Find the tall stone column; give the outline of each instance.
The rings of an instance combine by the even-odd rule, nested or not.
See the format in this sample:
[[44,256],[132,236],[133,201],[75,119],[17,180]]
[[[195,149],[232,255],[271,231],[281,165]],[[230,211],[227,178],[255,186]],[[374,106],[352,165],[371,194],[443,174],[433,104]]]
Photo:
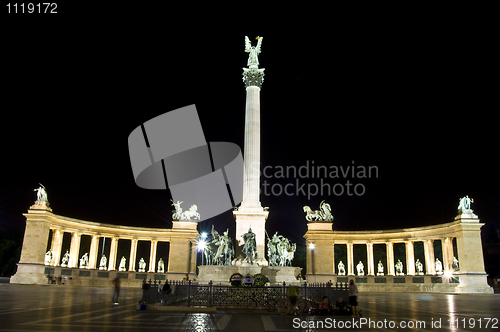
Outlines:
[[[247,51],[251,54],[248,63],[249,68],[244,68],[243,79],[246,89],[245,130],[244,145],[244,167],[243,190],[243,200],[238,210],[233,212],[236,222],[236,238],[237,244],[235,257],[241,256],[244,242],[242,235],[248,232],[250,228],[255,235],[256,241],[257,258],[253,262],[259,265],[267,267],[268,263],[265,257],[265,225],[268,215],[268,211],[263,209],[260,202],[260,103],[260,92],[264,78],[264,69],[258,69],[258,65],[257,54],[260,53],[260,47],[262,40],[260,40],[256,48],[248,45]],[[244,265],[249,264],[242,261],[237,261],[236,265]]]
[[108,262],[108,270],[112,271],[116,270],[116,259],[117,255],[118,239],[117,237],[112,237],[111,239],[110,252],[110,256]]
[[434,247],[432,239],[427,239],[423,241],[424,247],[425,262],[426,268],[426,274],[432,274],[432,275],[436,274],[435,265]]
[[354,266],[353,247],[353,243],[347,243],[347,255],[348,275],[355,275],[354,270]]
[[60,266],[61,260],[61,255],[62,243],[64,232],[60,229],[54,229],[52,239],[51,250],[53,253],[53,258],[51,262],[51,265],[56,266]]
[[129,261],[129,271],[136,271],[135,269],[136,263],[136,259],[137,249],[138,239],[132,239],[131,242],[130,254]]
[[157,245],[158,241],[156,240],[151,240],[150,258],[149,261],[149,268],[148,272],[153,272],[154,274],[155,270],[156,257]]
[[390,275],[395,275],[394,255],[393,244],[392,242],[387,242],[386,245],[387,265],[387,274]]
[[373,275],[375,274],[374,267],[373,248],[373,243],[367,243],[366,246],[367,251],[368,275]]
[[68,267],[73,268],[79,267],[78,265],[79,259],[78,261],[79,250],[80,252],[81,233],[75,232],[73,232],[70,245],[70,256],[68,264]]
[[99,242],[99,236],[95,234],[91,236],[91,243],[89,255],[89,263],[88,268],[91,269],[96,269],[97,263],[98,248]]
[[407,241],[406,240],[405,245],[407,272],[408,275],[415,275],[415,265],[414,250],[414,246],[412,241]]

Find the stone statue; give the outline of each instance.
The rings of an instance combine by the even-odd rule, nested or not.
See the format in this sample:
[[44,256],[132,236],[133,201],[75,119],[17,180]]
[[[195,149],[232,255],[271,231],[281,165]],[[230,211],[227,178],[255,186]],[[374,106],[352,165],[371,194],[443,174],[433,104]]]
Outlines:
[[36,189],[33,190],[36,191],[37,191],[37,201],[41,202],[45,202],[48,203],[47,194],[45,187],[40,183],[40,187]]
[[197,211],[197,205],[193,205],[195,204],[191,205],[189,210],[182,213],[180,217],[180,220],[192,220],[196,219],[201,220],[201,216],[200,215]]
[[61,267],[67,267],[69,260],[70,256],[68,250],[65,251],[67,252],[63,255]]
[[50,265],[51,262],[53,258],[53,254],[51,250],[49,249],[45,255],[45,265]]
[[120,261],[119,267],[119,271],[126,271],[126,259],[123,255]]
[[246,35],[245,37],[245,51],[246,53],[250,53],[249,56],[247,63],[247,66],[249,66],[249,68],[255,67],[259,65],[258,56],[261,52],[261,48],[263,37],[257,37],[256,39],[258,40],[257,45],[256,47],[252,46],[250,41],[248,37]]
[[207,264],[224,265],[230,266],[233,258],[234,258],[234,251],[232,241],[228,234],[228,229],[224,232],[222,236],[215,230],[212,224],[212,239],[211,244],[215,246],[214,254],[211,259],[207,260]]
[[178,201],[177,202],[176,204],[173,200],[171,200],[175,209],[175,210],[171,212],[173,212],[172,217],[173,220],[180,220],[182,213],[181,203],[184,203],[181,201],[182,202]]
[[201,220],[201,216],[200,215],[197,211],[197,206],[195,205],[191,205],[190,209],[187,211],[183,211],[180,205],[184,202],[183,201],[179,201],[178,200],[176,204],[173,200],[171,200],[175,209],[173,212],[172,217],[173,220],[191,220],[196,219]]
[[419,260],[418,258],[415,263],[416,273],[418,275],[422,275],[423,273],[423,265]]
[[404,275],[403,270],[403,263],[398,259],[397,263],[395,264],[396,274],[397,276]]
[[467,210],[471,210],[471,203],[475,202],[472,200],[474,199],[469,198],[468,195],[460,199],[458,209],[460,211]]
[[280,263],[279,262],[278,246],[281,241],[282,236],[280,235],[276,232],[271,239],[268,236],[268,251],[267,249],[268,256],[268,260],[269,266],[276,266]]
[[441,262],[437,257],[435,263],[436,274],[443,274],[443,267]]
[[310,222],[311,221],[324,221],[326,222],[333,221],[333,216],[331,213],[331,209],[330,205],[323,200],[320,204],[320,210],[312,211],[312,209],[308,206],[304,206],[302,211],[306,212],[306,220]]
[[338,268],[338,275],[343,275],[341,276],[345,275],[345,265],[341,262],[343,261],[339,261]]
[[291,262],[293,259],[296,248],[296,243],[290,244],[290,241],[286,238],[282,236],[279,243],[277,245],[277,251],[279,259],[279,265],[282,266],[291,266]]
[[242,251],[242,252],[246,254],[246,262],[253,264],[253,260],[257,258],[256,243],[256,237],[255,233],[252,232],[251,227],[250,227],[247,233],[243,234],[242,237],[244,241],[244,245]]
[[457,258],[455,257],[453,257],[453,260],[452,267],[454,271],[459,271],[459,262]]
[[88,266],[88,253],[86,253],[80,258],[79,262],[80,260],[80,266],[78,267],[83,268],[87,268]]
[[383,276],[384,274],[384,267],[380,259],[377,266],[377,276]]
[[357,272],[358,276],[364,276],[364,266],[362,262],[360,260],[359,263],[357,265]]
[[158,262],[158,268],[157,272],[160,273],[164,273],[164,262],[162,258],[160,258]]
[[141,258],[138,265],[139,265],[138,273],[139,272],[145,272],[146,265],[146,261],[145,263],[144,258]]
[[106,270],[107,268],[107,259],[105,255],[103,255],[100,260],[99,267],[100,270]]

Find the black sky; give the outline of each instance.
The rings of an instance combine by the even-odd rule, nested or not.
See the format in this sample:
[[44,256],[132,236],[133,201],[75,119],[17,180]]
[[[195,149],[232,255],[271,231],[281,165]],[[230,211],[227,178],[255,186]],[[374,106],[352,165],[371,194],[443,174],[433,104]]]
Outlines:
[[[489,46],[480,43],[466,27],[422,29],[418,27],[352,29],[333,24],[321,28],[299,22],[287,29],[244,28],[212,29],[204,23],[189,30],[161,24],[122,29],[110,23],[99,27],[74,25],[26,29],[25,33],[4,34],[4,60],[0,170],[0,227],[23,229],[25,212],[35,199],[34,187],[44,184],[54,213],[75,218],[106,223],[156,227],[171,227],[170,192],[145,190],[135,186],[128,155],[127,138],[131,131],[142,123],[160,114],[191,104],[196,104],[206,140],[234,142],[243,148],[245,90],[241,74],[247,60],[244,50],[244,36],[264,36],[260,64],[266,74],[261,93],[262,166],[302,166],[308,161],[323,166],[378,166],[378,178],[349,180],[365,185],[366,193],[362,196],[316,196],[308,199],[302,195],[261,196],[262,205],[271,207],[267,227],[269,234],[278,231],[296,242],[303,241],[306,225],[302,206],[309,205],[315,210],[323,199],[331,204],[334,217],[334,229],[345,230],[383,229],[421,226],[453,221],[460,196],[469,195],[476,201],[473,207],[484,223],[497,223],[500,212],[498,140]],[[231,211],[201,224],[201,229],[210,229],[212,222],[220,231],[228,227],[234,233],[234,221]],[[267,179],[271,183],[285,184],[296,179]],[[325,179],[331,184],[347,179]],[[304,179],[302,184],[320,181]]]

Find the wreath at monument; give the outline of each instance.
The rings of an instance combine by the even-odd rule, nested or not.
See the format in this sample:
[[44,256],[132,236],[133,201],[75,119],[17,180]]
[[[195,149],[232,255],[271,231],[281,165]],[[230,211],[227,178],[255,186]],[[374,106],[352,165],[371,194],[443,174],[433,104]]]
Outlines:
[[263,287],[268,282],[268,278],[264,275],[259,273],[259,274],[254,275],[254,286],[259,287]]
[[231,276],[229,281],[231,285],[236,287],[241,286],[242,281],[243,277],[243,275],[239,273],[233,273]]

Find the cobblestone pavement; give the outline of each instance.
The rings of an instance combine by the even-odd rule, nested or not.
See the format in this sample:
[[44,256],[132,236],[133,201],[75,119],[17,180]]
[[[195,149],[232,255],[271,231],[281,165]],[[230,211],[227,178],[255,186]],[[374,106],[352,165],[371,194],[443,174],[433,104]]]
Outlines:
[[142,294],[140,289],[125,288],[121,290],[119,306],[111,303],[113,288],[81,287],[62,285],[24,285],[0,284],[0,331],[90,331],[94,332],[103,331],[235,331],[239,332],[256,331],[313,331],[320,330],[394,331],[402,329],[429,331],[467,331],[471,330],[492,331],[500,331],[500,295],[469,295],[410,293],[360,293],[358,300],[362,314],[361,318],[330,316],[283,316],[258,309],[251,313],[244,310],[219,310],[212,314],[201,313],[136,311],[136,304]]

